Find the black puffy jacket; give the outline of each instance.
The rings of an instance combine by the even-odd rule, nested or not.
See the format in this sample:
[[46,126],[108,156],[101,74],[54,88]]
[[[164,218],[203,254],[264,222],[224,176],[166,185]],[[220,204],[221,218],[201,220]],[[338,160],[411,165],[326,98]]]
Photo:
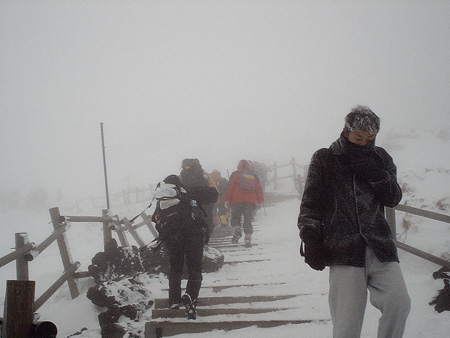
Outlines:
[[348,154],[356,147],[342,135],[328,149],[324,148],[314,152],[310,165],[298,219],[298,226],[300,230],[300,236],[304,241],[306,232],[309,237],[312,233],[322,239],[325,247],[325,265],[340,265],[365,266],[365,249],[368,244],[381,262],[398,261],[397,250],[393,235],[384,215],[384,207],[394,207],[401,201],[402,193],[396,178],[396,167],[390,155],[383,148],[374,146],[374,141],[363,149],[373,157],[377,159],[376,175],[367,177],[355,173],[349,166]]

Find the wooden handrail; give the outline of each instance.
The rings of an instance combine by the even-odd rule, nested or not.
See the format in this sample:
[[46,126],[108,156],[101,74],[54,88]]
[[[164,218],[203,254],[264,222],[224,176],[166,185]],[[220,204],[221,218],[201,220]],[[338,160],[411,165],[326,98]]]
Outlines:
[[[386,208],[386,218],[391,227],[394,234],[396,234],[395,215],[395,211],[399,211],[408,213],[427,218],[447,223],[450,223],[450,216],[437,213],[405,205],[400,204],[393,208]],[[450,266],[450,261],[444,259],[433,255],[419,249],[413,247],[402,242],[396,241],[398,248],[413,254],[417,256],[441,266]]]
[[106,216],[60,216],[59,220],[61,224],[62,223],[67,222],[73,222],[71,223],[78,222],[112,222],[116,220],[114,217]]
[[399,248],[410,253],[434,263],[438,265],[450,267],[450,261],[444,259],[430,254],[401,242],[397,241],[396,241],[398,248]]
[[405,205],[398,204],[394,209],[405,212],[432,219],[440,221],[447,223],[450,223],[450,216],[417,208]]

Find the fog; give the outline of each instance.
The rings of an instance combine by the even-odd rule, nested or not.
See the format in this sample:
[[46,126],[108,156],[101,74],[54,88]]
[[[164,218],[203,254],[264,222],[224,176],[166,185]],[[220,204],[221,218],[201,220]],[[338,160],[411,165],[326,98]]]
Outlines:
[[156,182],[171,173],[179,173],[182,158],[198,157],[205,170],[233,171],[241,158],[268,163],[289,161],[294,156],[299,163],[307,163],[314,149],[327,146],[338,137],[343,125],[343,118],[354,105],[363,104],[372,108],[382,119],[379,141],[390,131],[418,127],[437,128],[450,125],[450,1],[224,1],[6,1],[0,1],[0,192],[7,194],[16,189],[24,192],[43,188],[54,194],[59,190],[66,200],[104,194],[104,182],[100,123],[104,123],[106,154],[110,191],[117,191],[127,186],[140,186]]

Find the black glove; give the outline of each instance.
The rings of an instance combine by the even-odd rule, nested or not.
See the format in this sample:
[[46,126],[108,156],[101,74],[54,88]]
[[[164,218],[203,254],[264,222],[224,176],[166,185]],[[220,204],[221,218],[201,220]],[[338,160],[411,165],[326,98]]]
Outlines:
[[309,232],[305,232],[303,236],[305,241],[304,246],[305,244],[304,253],[305,261],[311,268],[315,270],[320,271],[324,270],[325,266],[325,251],[323,243],[321,239],[314,233]]
[[385,175],[383,168],[382,159],[374,152],[361,151],[359,152],[346,153],[346,160],[348,165],[348,169],[356,174],[361,177],[366,178],[373,181],[379,181],[383,179]]
[[323,243],[319,240],[313,240],[305,244],[305,261],[311,268],[315,270],[320,271],[324,270],[325,266],[325,261],[324,248]]

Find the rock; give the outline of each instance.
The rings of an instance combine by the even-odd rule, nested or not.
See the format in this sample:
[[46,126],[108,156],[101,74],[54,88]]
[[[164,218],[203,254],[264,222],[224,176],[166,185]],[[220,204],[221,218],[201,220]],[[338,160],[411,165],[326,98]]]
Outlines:
[[92,265],[88,266],[88,270],[90,274],[94,279],[96,283],[100,283],[113,280],[144,271],[141,260],[138,248],[134,246],[130,247],[118,247],[116,241],[113,239],[107,246],[104,252],[97,253],[92,259]]
[[444,311],[450,311],[450,283],[449,279],[444,279],[444,288],[438,291],[438,295],[428,304],[433,305],[435,305],[435,310],[440,313]]
[[219,250],[208,246],[204,248],[203,257],[203,272],[214,272],[219,270],[223,265],[224,261],[224,257],[223,253]]
[[139,281],[138,283],[139,276],[135,276],[135,278],[129,278],[116,281],[111,281],[102,283],[90,288],[87,293],[87,298],[91,300],[94,304],[100,307],[107,307],[111,312],[112,318],[118,318],[123,315],[133,320],[138,319],[143,312],[151,307],[154,302],[154,298],[151,292],[144,287]]
[[[96,282],[96,286],[89,288],[87,296],[96,306],[108,308],[98,316],[103,338],[113,338],[126,336],[130,338],[141,337],[143,333],[137,328],[133,328],[133,322],[139,320],[144,312],[154,304],[154,297],[150,291],[145,288],[145,281],[147,276],[161,273],[167,276],[169,269],[169,256],[165,245],[161,245],[157,251],[148,246],[139,249],[135,247],[119,247],[114,239],[105,247],[105,252],[98,252],[92,260],[92,264],[88,268],[89,272]],[[213,272],[222,267],[224,260],[223,254],[215,248],[205,247],[203,257],[203,272]]]
[[434,279],[445,278],[450,278],[450,267],[446,266],[443,267],[437,271],[432,274],[434,275],[432,275]]
[[140,253],[143,267],[146,272],[150,274],[157,274],[162,273],[167,276],[169,271],[169,259],[168,252],[164,244],[161,244],[157,251],[153,250],[149,247],[142,248]]

